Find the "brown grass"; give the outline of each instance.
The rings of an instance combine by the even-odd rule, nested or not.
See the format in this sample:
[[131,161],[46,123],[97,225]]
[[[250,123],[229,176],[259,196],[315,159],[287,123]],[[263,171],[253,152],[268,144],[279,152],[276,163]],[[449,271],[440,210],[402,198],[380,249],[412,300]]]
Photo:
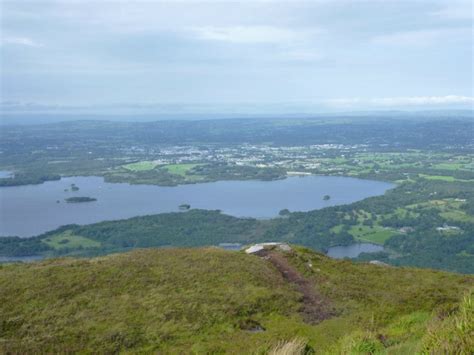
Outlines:
[[306,341],[300,338],[295,338],[289,341],[282,341],[278,343],[269,351],[268,355],[301,355],[305,354],[306,346]]

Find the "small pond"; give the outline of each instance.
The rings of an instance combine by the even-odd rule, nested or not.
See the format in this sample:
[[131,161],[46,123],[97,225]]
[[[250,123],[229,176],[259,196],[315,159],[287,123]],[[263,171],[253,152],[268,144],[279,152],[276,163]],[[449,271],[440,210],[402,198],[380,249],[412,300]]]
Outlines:
[[328,249],[327,255],[333,258],[339,259],[346,258],[354,258],[358,256],[362,253],[380,252],[384,250],[383,246],[371,243],[356,243],[351,245],[345,246],[338,246],[332,247]]
[[30,256],[12,257],[8,257],[0,256],[0,264],[2,263],[21,262],[32,262],[42,260],[44,257],[40,255],[33,255],[35,256]]

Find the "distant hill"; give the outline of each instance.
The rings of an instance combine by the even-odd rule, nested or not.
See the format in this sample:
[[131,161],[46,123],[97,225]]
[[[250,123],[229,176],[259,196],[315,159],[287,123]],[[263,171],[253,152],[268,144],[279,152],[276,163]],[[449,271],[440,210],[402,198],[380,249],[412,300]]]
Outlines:
[[371,353],[407,354],[423,351],[435,353],[470,353],[474,348],[471,335],[474,322],[472,292],[474,277],[427,270],[391,267],[334,260],[304,248],[294,247],[292,251],[267,250],[260,256],[211,248],[201,249],[149,249],[88,259],[52,259],[37,263],[0,265],[0,353],[113,353],[117,352],[144,353],[267,353],[273,350],[277,354],[289,347],[300,349],[294,353]]

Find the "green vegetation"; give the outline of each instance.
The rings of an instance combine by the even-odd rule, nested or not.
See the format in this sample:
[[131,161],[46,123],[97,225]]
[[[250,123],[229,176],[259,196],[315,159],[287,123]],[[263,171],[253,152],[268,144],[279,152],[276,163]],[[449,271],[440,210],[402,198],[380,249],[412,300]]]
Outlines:
[[65,231],[43,239],[41,241],[46,244],[50,247],[56,250],[59,250],[67,248],[70,249],[97,248],[101,245],[99,242],[80,236],[72,234],[71,231]]
[[462,210],[449,210],[451,211],[442,212],[441,211],[440,216],[447,220],[453,221],[466,222],[474,223],[474,216],[470,215],[469,215]]
[[[38,253],[36,240],[40,241],[51,236],[60,235],[66,231],[74,235],[84,237],[99,242],[101,247],[76,250],[69,249],[61,250],[45,250],[44,243],[40,243],[41,247],[39,252],[47,255],[72,253],[76,255],[89,256],[127,250],[133,248],[182,246],[209,246],[227,242],[236,243],[248,243],[279,240],[286,240],[298,243],[310,244],[315,248],[326,251],[331,245],[346,244],[354,239],[344,231],[339,234],[328,234],[325,230],[338,223],[338,214],[336,209],[328,209],[316,211],[317,217],[303,213],[290,214],[285,218],[279,218],[272,220],[260,220],[249,218],[238,218],[222,214],[218,211],[212,211],[192,209],[185,213],[179,212],[137,217],[116,221],[108,221],[82,226],[74,225],[64,226],[36,237],[30,238],[30,248],[13,245],[16,243],[22,245],[23,240],[19,238],[0,239],[0,255],[10,256],[12,252],[17,253],[21,250],[26,255],[33,255]],[[314,224],[314,218],[321,218],[320,222]]]
[[281,355],[306,354],[312,352],[310,347],[308,347],[307,343],[304,339],[296,338],[289,341],[281,341],[276,344],[268,353],[270,355]]
[[190,184],[202,182],[210,182],[222,180],[247,180],[251,179],[268,180],[280,179],[285,177],[285,172],[283,169],[271,168],[260,168],[248,166],[243,166],[231,165],[223,163],[214,163],[212,164],[172,164],[150,168],[142,168],[133,170],[124,168],[123,166],[104,173],[105,180],[108,182],[129,182],[135,184],[153,184],[165,186],[175,186],[181,184]]
[[458,310],[444,318],[435,318],[428,326],[428,332],[423,338],[422,346],[424,353],[436,353],[434,352],[449,354],[453,353],[464,354],[468,354],[474,352],[474,290],[471,289],[464,297],[460,305]]
[[52,248],[45,243],[42,242],[41,238],[31,238],[9,237],[0,237],[0,256],[8,256],[15,257],[36,255],[48,252]]
[[436,180],[452,182],[457,181],[469,181],[471,180],[456,179],[456,178],[452,176],[442,175],[431,175],[419,174],[420,177],[431,180]]
[[128,170],[135,171],[145,171],[154,169],[158,164],[156,162],[152,161],[139,161],[141,162],[137,162],[124,165],[122,167]]
[[363,242],[369,242],[377,244],[382,244],[392,236],[398,233],[395,231],[378,226],[373,226],[357,225],[353,226],[349,229],[349,233],[356,239]]
[[12,177],[4,178],[0,178],[0,187],[14,186],[21,185],[37,184],[41,184],[47,181],[51,181],[58,180],[61,178],[59,174],[37,173],[39,172],[17,173],[17,171],[12,179]]
[[313,287],[333,309],[331,317],[317,324],[306,323],[301,312],[303,297],[270,262],[257,256],[209,248],[205,249],[182,249],[142,250],[90,259],[53,259],[37,263],[0,266],[0,352],[9,353],[117,352],[204,353],[240,353],[244,348],[247,353],[266,353],[281,354],[282,349],[304,349],[318,353],[375,353],[406,354],[428,350],[435,353],[451,349],[463,349],[468,353],[473,349],[469,339],[473,324],[472,299],[459,305],[462,295],[474,286],[472,277],[425,270],[389,268],[334,260],[300,247],[283,256]]
[[452,163],[446,162],[448,163],[439,163],[434,165],[433,168],[443,170],[457,170],[462,169],[466,166],[460,163]]
[[169,173],[182,176],[186,176],[190,171],[192,169],[197,166],[199,165],[197,164],[170,164],[163,167],[168,170]]
[[[372,213],[371,220],[362,222],[362,224],[386,227],[396,233],[385,241],[384,245],[388,250],[384,253],[362,255],[358,258],[365,261],[376,259],[395,265],[408,265],[422,267],[440,268],[453,271],[473,273],[474,255],[472,237],[474,230],[474,225],[470,217],[473,216],[472,204],[474,199],[474,187],[471,183],[421,180],[415,180],[403,184],[381,197],[372,198],[353,204],[352,209],[368,211]],[[451,228],[452,233],[443,231],[444,226],[448,226],[447,231]],[[465,216],[464,220],[460,221],[458,216]],[[456,216],[453,220],[453,211]]]
[[97,199],[89,197],[70,197],[65,199],[65,201],[68,203],[77,203],[92,202],[97,201]]
[[180,246],[189,246],[193,247],[205,245],[216,245],[227,242],[235,242],[248,243],[259,241],[268,240],[267,232],[269,227],[265,227],[265,223],[254,219],[242,219],[222,214],[218,211],[211,211],[192,209],[185,213],[181,212],[161,214],[149,216],[137,217],[125,220],[100,222],[96,224],[81,226],[73,225],[61,227],[57,230],[49,232],[34,238],[41,240],[61,235],[65,232],[99,242],[101,247],[75,250],[73,254],[80,254],[85,256],[103,254],[136,248]]
[[[429,176],[450,176],[457,180],[474,180],[471,142],[472,118],[468,116],[449,117],[410,117],[411,120],[365,117],[322,119],[300,119],[173,121],[139,123],[83,121],[45,125],[5,126],[0,135],[0,169],[16,172],[14,178],[0,178],[0,187],[43,182],[65,176],[81,175],[103,175],[108,181],[147,184],[170,185],[230,179],[274,179],[284,177],[289,170],[316,174],[343,175],[394,181],[405,181],[422,174]],[[57,131],[68,132],[59,136]]]

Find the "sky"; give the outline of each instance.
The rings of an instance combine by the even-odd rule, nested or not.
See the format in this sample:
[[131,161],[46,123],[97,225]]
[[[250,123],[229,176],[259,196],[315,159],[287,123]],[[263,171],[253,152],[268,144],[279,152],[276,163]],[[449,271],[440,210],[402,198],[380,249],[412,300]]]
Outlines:
[[473,108],[473,10],[471,0],[408,0],[386,1],[381,0],[247,1],[172,1],[104,0],[100,1],[52,0],[1,0],[0,53],[1,111],[64,109],[103,109],[200,110],[296,111]]

